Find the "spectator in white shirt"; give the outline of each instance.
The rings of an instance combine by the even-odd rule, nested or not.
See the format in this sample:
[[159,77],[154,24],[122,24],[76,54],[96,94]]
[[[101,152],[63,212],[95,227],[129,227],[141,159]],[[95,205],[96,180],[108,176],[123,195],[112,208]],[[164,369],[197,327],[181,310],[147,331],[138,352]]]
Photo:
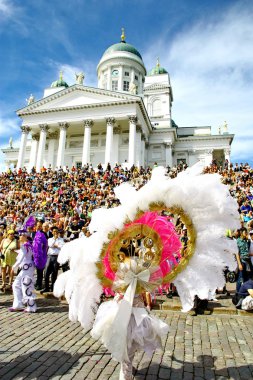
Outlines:
[[[58,260],[57,262],[58,255],[63,245],[65,244],[64,239],[59,236],[59,231],[57,227],[53,227],[52,229],[53,237],[48,239],[48,257],[46,266],[45,271],[45,287],[41,292],[41,294],[48,292],[53,291],[53,287],[58,275],[59,265]],[[50,275],[51,277],[51,287],[50,284]]]

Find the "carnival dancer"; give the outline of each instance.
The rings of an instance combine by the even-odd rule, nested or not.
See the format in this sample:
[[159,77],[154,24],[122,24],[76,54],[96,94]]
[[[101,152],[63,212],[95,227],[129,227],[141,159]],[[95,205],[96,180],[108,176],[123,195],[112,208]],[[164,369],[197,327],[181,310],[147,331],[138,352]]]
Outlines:
[[[233,229],[238,228],[239,220],[236,201],[231,197],[226,186],[222,184],[218,175],[203,175],[203,164],[199,163],[172,180],[166,177],[164,168],[158,167],[153,170],[151,180],[138,191],[126,183],[115,188],[115,193],[121,204],[117,207],[107,209],[101,208],[93,211],[89,229],[92,234],[88,239],[77,239],[63,246],[58,257],[59,264],[70,261],[70,270],[60,275],[56,281],[54,288],[54,296],[61,297],[64,293],[69,305],[69,319],[74,322],[79,321],[87,333],[90,329],[93,337],[100,340],[116,360],[121,362],[120,380],[132,380],[132,362],[135,351],[140,349],[151,355],[156,348],[161,348],[161,339],[170,329],[165,323],[149,313],[144,307],[143,293],[166,289],[172,281],[175,285],[182,303],[182,310],[186,312],[193,308],[195,296],[206,300],[210,289],[223,287],[224,283],[223,267],[227,264],[232,270],[236,266],[234,258],[236,243],[223,237],[227,228]],[[178,216],[187,229],[187,246],[181,257],[182,243],[173,222]],[[97,308],[103,294],[113,294],[115,299],[103,303]]]
[[43,271],[45,267],[47,260],[47,256],[48,244],[47,239],[43,231],[42,230],[43,226],[43,222],[39,220],[38,220],[36,224],[36,231],[33,242],[33,246],[34,262],[36,267],[37,273],[37,278],[35,286],[36,291],[37,290],[41,290],[42,288],[43,276]]
[[33,259],[33,250],[31,242],[29,239],[29,233],[24,230],[19,231],[20,239],[20,249],[15,263],[13,266],[13,270],[15,271],[19,268],[21,269],[15,280],[13,284],[13,296],[14,294],[13,306],[8,310],[12,312],[19,311],[29,312],[32,313],[36,312],[37,307],[36,306],[34,292],[34,273],[35,267]]
[[[112,357],[121,363],[119,380],[132,380],[132,364],[136,351],[140,350],[145,351],[150,358],[156,349],[162,349],[162,337],[167,335],[170,327],[165,323],[149,313],[150,304],[145,307],[144,300],[146,295],[144,291],[145,287],[150,288],[151,283],[148,283],[152,274],[145,266],[151,260],[144,260],[144,264],[140,265],[139,256],[130,256],[120,253],[120,264],[119,269],[116,274],[116,279],[114,282],[114,289],[117,291],[113,301],[109,301],[105,302],[99,307],[91,334],[94,339],[99,339],[112,355]],[[136,287],[138,283],[143,285],[143,292],[138,295]],[[128,284],[126,291],[121,291]]]

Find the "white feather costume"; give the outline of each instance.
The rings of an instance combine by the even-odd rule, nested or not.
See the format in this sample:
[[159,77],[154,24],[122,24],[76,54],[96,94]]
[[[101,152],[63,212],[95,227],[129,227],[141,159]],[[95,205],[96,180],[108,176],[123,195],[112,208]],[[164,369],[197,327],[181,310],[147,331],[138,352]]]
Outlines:
[[[232,271],[236,266],[234,255],[236,251],[235,241],[225,238],[225,229],[235,229],[240,227],[236,200],[231,197],[227,186],[223,185],[219,174],[202,174],[203,167],[200,163],[181,173],[174,179],[168,178],[165,174],[165,168],[159,167],[153,170],[151,180],[137,192],[130,184],[122,184],[114,190],[121,203],[118,207],[107,209],[100,208],[93,212],[89,228],[93,235],[88,238],[75,240],[65,245],[61,251],[59,257],[60,264],[70,259],[70,270],[59,276],[55,284],[54,293],[58,297],[64,293],[69,303],[69,316],[72,321],[79,321],[86,331],[92,327],[94,318],[103,288],[97,275],[96,263],[100,260],[100,255],[104,245],[109,243],[111,233],[122,230],[127,220],[134,221],[139,211],[148,212],[151,204],[158,203],[163,204],[167,208],[178,206],[190,217],[196,233],[196,242],[193,256],[189,260],[188,265],[178,272],[173,281],[177,288],[181,300],[183,312],[189,311],[193,306],[195,294],[201,299],[208,298],[209,290],[224,286],[224,277],[223,272],[224,266],[228,266]],[[101,308],[108,308],[104,304]]]

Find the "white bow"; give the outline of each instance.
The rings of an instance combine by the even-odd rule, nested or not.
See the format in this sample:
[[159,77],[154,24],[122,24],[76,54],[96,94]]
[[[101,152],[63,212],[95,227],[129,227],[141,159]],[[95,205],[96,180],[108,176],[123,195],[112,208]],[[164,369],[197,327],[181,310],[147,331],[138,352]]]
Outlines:
[[148,268],[143,271],[135,274],[132,270],[128,270],[125,274],[124,278],[120,282],[121,286],[122,285],[128,286],[123,298],[119,304],[119,307],[111,326],[111,330],[109,338],[106,345],[107,349],[111,352],[113,357],[120,362],[124,360],[128,360],[127,347],[127,330],[131,315],[133,302],[136,290],[137,282],[143,283],[148,282],[150,277],[150,272]]

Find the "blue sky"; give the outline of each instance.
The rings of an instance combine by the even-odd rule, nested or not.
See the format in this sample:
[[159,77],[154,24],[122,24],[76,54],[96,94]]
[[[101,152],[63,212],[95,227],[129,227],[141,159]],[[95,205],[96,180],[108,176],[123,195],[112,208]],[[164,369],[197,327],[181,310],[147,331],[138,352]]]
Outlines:
[[59,70],[63,69],[65,81],[70,85],[75,83],[74,73],[80,70],[85,71],[85,85],[97,86],[96,67],[105,49],[120,40],[121,28],[125,28],[126,40],[137,48],[142,55],[147,70],[152,69],[159,55],[161,65],[167,69],[170,75],[174,98],[172,112],[173,118],[179,126],[212,125],[212,133],[217,133],[219,127],[227,121],[230,132],[236,135],[232,148],[232,160],[253,162],[252,146],[253,140],[253,1],[249,0],[108,0],[103,1],[97,0],[0,0],[0,49],[1,53],[0,70],[0,147],[7,146],[10,136],[16,146],[20,137],[19,127],[22,121],[15,115],[16,110],[26,105],[26,99],[32,93],[37,100],[43,96],[43,90],[58,78]]

